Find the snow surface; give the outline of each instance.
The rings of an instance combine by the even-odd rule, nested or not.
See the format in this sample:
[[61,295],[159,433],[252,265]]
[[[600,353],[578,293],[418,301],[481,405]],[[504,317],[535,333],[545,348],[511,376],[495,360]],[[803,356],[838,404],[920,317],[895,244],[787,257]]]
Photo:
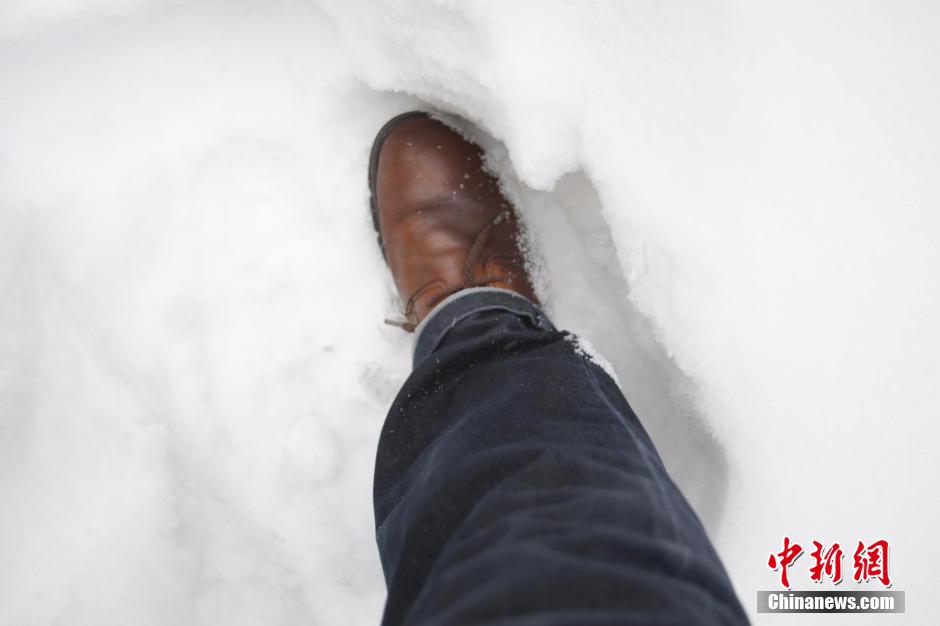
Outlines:
[[[385,410],[408,372],[409,336],[381,323],[398,306],[367,217],[366,161],[374,131],[393,113],[427,105],[477,121],[538,242],[548,305],[556,324],[580,334],[608,359],[675,476],[709,527],[749,612],[757,590],[777,586],[765,560],[787,534],[803,543],[891,539],[893,588],[908,593],[908,614],[894,619],[931,623],[932,562],[940,555],[937,452],[940,241],[940,9],[934,2],[680,0],[668,2],[301,0],[6,0],[0,14],[0,624],[372,624],[378,621],[385,593],[372,533],[371,484],[374,451]],[[809,588],[807,556],[792,576],[797,588]]]

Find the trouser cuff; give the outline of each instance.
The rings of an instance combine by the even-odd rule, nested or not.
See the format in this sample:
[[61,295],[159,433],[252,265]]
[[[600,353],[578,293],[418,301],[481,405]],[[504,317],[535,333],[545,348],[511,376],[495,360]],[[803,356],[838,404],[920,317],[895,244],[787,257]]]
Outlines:
[[463,320],[482,311],[499,310],[530,319],[534,326],[541,327],[547,330],[555,330],[539,307],[523,296],[511,290],[489,287],[476,287],[462,290],[443,300],[416,328],[413,353],[413,366],[415,367],[438,348],[449,331]]

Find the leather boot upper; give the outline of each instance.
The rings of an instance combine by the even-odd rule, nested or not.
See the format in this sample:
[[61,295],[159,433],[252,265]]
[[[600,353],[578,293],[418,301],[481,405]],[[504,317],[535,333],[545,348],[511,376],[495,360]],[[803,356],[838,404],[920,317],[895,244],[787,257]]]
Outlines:
[[370,174],[374,217],[386,258],[403,302],[406,321],[400,325],[411,331],[441,300],[453,293],[472,286],[500,287],[514,291],[535,302],[536,298],[526,270],[526,261],[520,247],[520,231],[515,210],[501,191],[498,180],[483,168],[481,149],[441,122],[419,112],[394,119],[381,131],[374,148]]

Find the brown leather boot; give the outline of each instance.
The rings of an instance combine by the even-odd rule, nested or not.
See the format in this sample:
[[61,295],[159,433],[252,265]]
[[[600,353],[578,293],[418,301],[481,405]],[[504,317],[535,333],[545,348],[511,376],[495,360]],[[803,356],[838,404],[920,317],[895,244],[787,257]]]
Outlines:
[[501,192],[497,179],[483,169],[481,149],[441,122],[422,112],[411,112],[392,118],[379,132],[372,147],[369,176],[373,220],[386,261],[389,265],[404,305],[405,322],[389,322],[411,331],[434,307],[448,296],[468,287],[487,286],[509,289],[537,303],[526,269],[525,258],[519,247],[519,227],[516,214],[510,202]]

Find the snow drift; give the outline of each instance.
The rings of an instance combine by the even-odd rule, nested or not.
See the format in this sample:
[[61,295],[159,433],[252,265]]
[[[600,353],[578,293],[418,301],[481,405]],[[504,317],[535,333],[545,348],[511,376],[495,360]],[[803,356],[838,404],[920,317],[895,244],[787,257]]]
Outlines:
[[249,1],[48,0],[6,3],[0,11],[0,609],[0,624],[132,624],[376,623],[385,593],[373,542],[370,486],[374,449],[385,410],[408,371],[408,337],[381,322],[397,305],[368,221],[365,164],[374,131],[393,113],[426,105],[474,120],[538,242],[546,300],[554,318],[607,358],[675,476],[709,527],[747,608],[755,591],[777,585],[765,561],[786,534],[807,542],[891,539],[894,589],[908,591],[910,618],[928,621],[915,599],[930,590],[929,556],[937,556],[937,467],[931,443],[937,435],[940,199],[940,44],[934,35],[940,12],[929,2],[649,2]]

